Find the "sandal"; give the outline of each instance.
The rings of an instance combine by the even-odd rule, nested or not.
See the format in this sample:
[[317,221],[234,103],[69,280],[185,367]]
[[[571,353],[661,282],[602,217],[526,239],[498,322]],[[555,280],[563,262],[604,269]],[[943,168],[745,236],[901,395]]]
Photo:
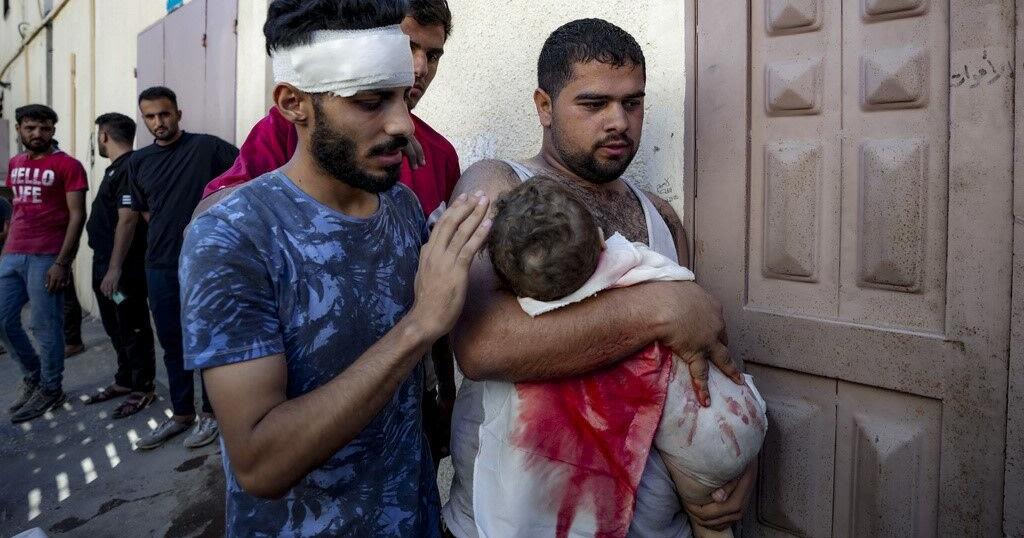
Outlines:
[[85,401],[85,405],[90,405],[107,401],[112,399],[130,394],[132,390],[119,390],[113,385],[109,385],[97,394],[88,397]]
[[130,416],[137,413],[145,408],[155,400],[155,393],[146,393],[132,392],[124,402],[113,411],[113,418],[122,418]]

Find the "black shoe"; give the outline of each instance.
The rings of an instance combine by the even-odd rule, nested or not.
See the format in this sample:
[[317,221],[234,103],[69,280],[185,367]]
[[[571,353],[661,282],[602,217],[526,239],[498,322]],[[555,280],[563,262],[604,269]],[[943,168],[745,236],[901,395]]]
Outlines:
[[30,384],[23,380],[19,384],[17,397],[8,408],[8,412],[11,414],[18,412],[31,398],[38,388],[37,384]]
[[11,419],[12,423],[18,423],[27,421],[41,416],[51,409],[58,407],[66,401],[66,395],[63,391],[59,389],[55,392],[48,392],[40,388],[32,396]]

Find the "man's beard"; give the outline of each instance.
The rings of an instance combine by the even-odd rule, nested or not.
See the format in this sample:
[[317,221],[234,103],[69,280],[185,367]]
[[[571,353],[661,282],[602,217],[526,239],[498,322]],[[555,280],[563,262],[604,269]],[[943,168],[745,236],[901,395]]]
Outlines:
[[168,141],[174,138],[178,133],[180,129],[174,128],[176,129],[167,128],[164,133],[159,135],[152,133],[155,140],[163,141]]
[[[596,184],[605,184],[619,179],[631,163],[636,153],[636,146],[631,139],[624,135],[610,137],[602,140],[596,144],[589,150],[579,150],[570,147],[564,142],[557,124],[552,123],[552,141],[562,161],[570,170],[583,179]],[[600,147],[614,141],[625,141],[630,144],[631,152],[625,159],[617,161],[599,161],[596,154]]]
[[[356,162],[356,143],[327,125],[323,111],[314,102],[315,114],[314,127],[311,133],[311,153],[318,165],[332,177],[350,186],[371,193],[379,193],[387,191],[398,182],[401,167],[401,163],[386,168],[383,175],[375,175],[359,167]],[[369,153],[371,157],[395,152],[405,147],[409,141],[404,137],[396,137],[389,142],[374,146]]]
[[28,150],[33,153],[42,153],[46,151],[50,148],[52,144],[52,140],[41,140],[35,143],[32,142],[23,138],[22,138],[21,142],[24,147]]

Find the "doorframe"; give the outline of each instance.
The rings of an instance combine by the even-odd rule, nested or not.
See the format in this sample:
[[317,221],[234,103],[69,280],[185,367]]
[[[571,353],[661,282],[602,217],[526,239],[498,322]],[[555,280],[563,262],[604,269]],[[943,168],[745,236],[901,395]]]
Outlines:
[[[1024,535],[1024,513],[1019,508],[1024,505],[1024,78],[1018,70],[1015,77],[1015,105],[1013,197],[1013,252],[1013,281],[1011,295],[1011,330],[1008,377],[1005,476],[1004,481],[1004,503],[1003,532],[1006,537]],[[1016,55],[1015,66],[1024,56],[1024,3],[1018,2],[1016,6],[1015,50]]]

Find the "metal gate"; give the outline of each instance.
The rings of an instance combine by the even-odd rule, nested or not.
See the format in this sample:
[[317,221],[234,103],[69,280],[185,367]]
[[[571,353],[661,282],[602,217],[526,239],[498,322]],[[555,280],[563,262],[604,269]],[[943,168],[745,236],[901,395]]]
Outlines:
[[831,537],[1000,536],[1002,522],[1012,234],[1014,7],[1012,2],[909,0],[698,0],[696,14],[695,174],[692,203],[697,278],[725,303],[733,352],[742,357],[768,400],[771,426],[761,460],[758,490],[745,526],[745,535]]
[[[233,0],[193,0],[141,32],[138,37],[137,86],[139,92],[154,85],[164,85],[175,91],[183,114],[182,127],[188,131],[212,134],[233,143],[235,138],[236,24],[237,2]],[[143,126],[140,116],[137,146],[142,147],[152,142],[153,138]]]

